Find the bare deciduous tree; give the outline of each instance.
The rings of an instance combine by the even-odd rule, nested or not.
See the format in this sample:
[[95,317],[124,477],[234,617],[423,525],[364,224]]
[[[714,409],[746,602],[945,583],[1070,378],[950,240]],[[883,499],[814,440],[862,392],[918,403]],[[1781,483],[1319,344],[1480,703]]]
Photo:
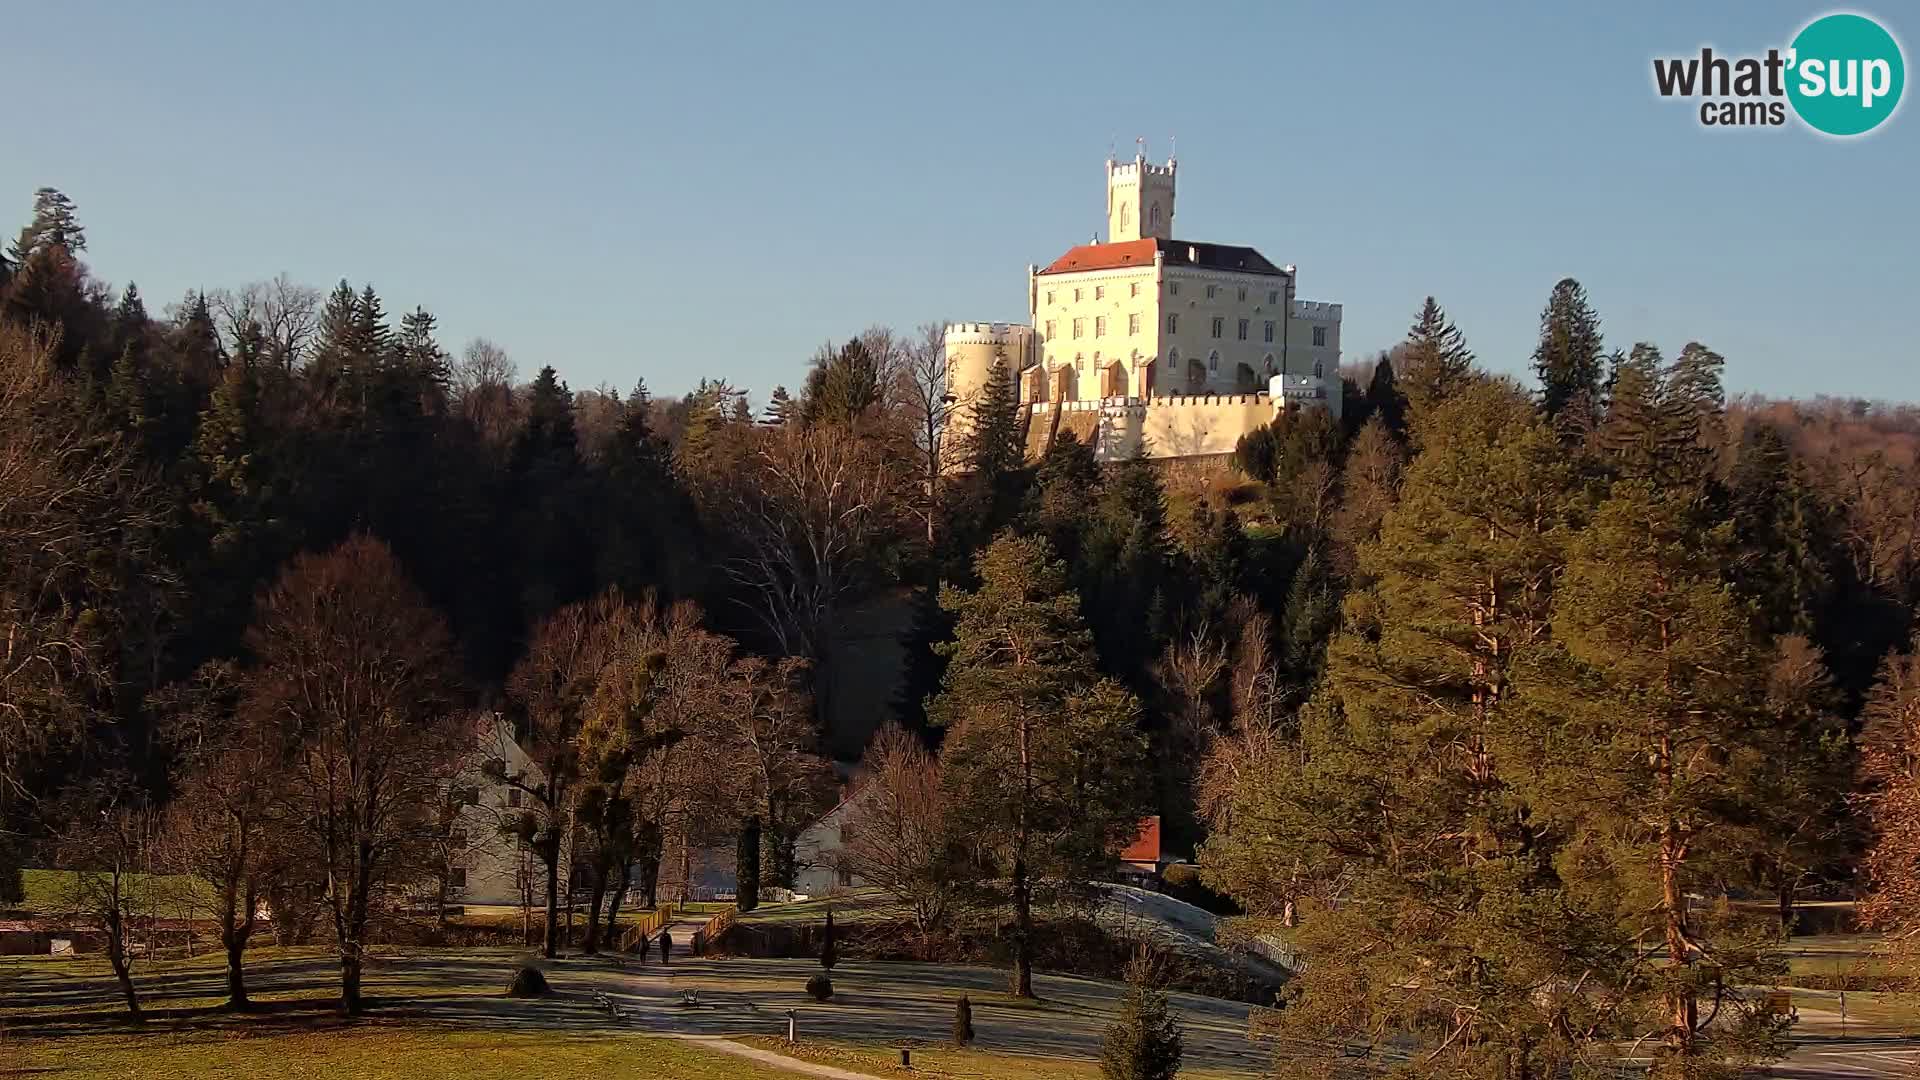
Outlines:
[[461,707],[448,630],[381,541],[357,534],[329,554],[298,556],[263,598],[246,642],[258,661],[249,709],[281,726],[295,746],[287,805],[298,835],[306,837],[313,863],[323,870],[341,970],[343,1008],[351,1014],[362,1010],[361,981],[370,920],[407,885],[432,872],[433,806],[476,733]]
[[206,883],[213,891],[215,915],[226,960],[229,1007],[240,1011],[250,1007],[242,965],[267,885],[290,867],[298,841],[284,826],[284,788],[290,748],[285,729],[245,711],[246,676],[228,663],[216,662],[201,669],[189,682],[156,695],[151,704],[163,718],[162,735],[175,756],[176,797],[164,810],[161,828],[161,860],[170,869]]
[[923,520],[927,544],[934,545],[940,505],[940,483],[944,471],[945,435],[957,402],[950,389],[948,362],[944,345],[944,327],[936,323],[922,326],[919,339],[907,345],[894,383],[902,412],[911,426],[913,444],[918,456],[921,491],[912,505],[914,514]]
[[[38,767],[49,754],[76,746],[93,716],[94,693],[109,684],[115,619],[156,618],[164,607],[170,578],[148,558],[157,519],[148,489],[116,436],[69,408],[71,390],[57,373],[58,334],[14,325],[0,325],[0,734],[0,901],[15,889],[19,814],[41,796]],[[139,634],[123,634],[122,647],[139,643]]]
[[236,348],[249,324],[258,327],[267,345],[269,359],[288,372],[297,368],[305,359],[318,331],[322,293],[316,288],[294,282],[283,273],[269,280],[252,282],[235,289],[222,289],[207,294],[208,302],[217,315],[230,349]]
[[135,957],[130,936],[153,875],[145,872],[152,848],[153,824],[151,813],[134,793],[137,788],[127,776],[108,774],[84,786],[66,801],[64,827],[56,838],[55,851],[58,864],[71,872],[61,906],[70,917],[90,923],[102,934],[106,954],[130,1015],[139,1020],[142,1011],[131,975]]
[[879,569],[887,540],[895,534],[903,479],[898,460],[888,455],[879,444],[833,424],[793,425],[756,432],[757,448],[723,493],[723,510],[739,548],[725,569],[747,594],[743,602],[784,655],[805,658],[814,664],[816,696],[828,685],[834,619],[842,604],[869,584]]
[[966,865],[963,852],[957,848],[938,761],[919,740],[896,723],[889,722],[876,733],[865,754],[866,779],[851,797],[841,828],[841,846],[837,868],[890,895],[909,911],[916,930],[924,937],[942,927],[955,906]]

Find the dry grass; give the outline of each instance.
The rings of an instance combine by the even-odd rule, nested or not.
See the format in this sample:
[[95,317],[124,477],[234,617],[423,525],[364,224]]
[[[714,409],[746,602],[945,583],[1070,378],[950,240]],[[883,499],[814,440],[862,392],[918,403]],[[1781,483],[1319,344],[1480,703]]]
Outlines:
[[27,1040],[0,1039],[0,1077],[56,1075],[66,1080],[199,1080],[206,1077],[246,1077],[255,1080],[520,1080],[534,1076],[556,1080],[603,1080],[614,1075],[696,1080],[791,1080],[793,1074],[670,1039],[637,1035],[567,1035],[457,1031],[421,1027],[368,1025],[344,1029],[273,1035],[185,1034],[156,1031],[133,1035],[99,1035]]

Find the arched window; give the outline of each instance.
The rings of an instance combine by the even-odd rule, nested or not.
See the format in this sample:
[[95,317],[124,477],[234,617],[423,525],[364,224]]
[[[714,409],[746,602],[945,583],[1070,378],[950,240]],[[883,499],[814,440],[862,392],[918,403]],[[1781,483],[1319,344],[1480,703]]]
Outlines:
[[1322,378],[1324,375],[1322,361],[1316,360],[1313,367],[1313,375],[1317,378]]
[[1150,205],[1149,216],[1149,231],[1157,233],[1161,225],[1161,209],[1158,203],[1156,202]]
[[1169,368],[1176,368],[1178,363],[1179,355],[1177,347],[1170,349],[1167,357],[1167,361]]
[[1123,230],[1129,227],[1130,223],[1130,204],[1123,203],[1120,209],[1120,226]]
[[1215,351],[1210,352],[1207,365],[1209,370],[1218,370],[1219,364],[1219,354],[1216,349]]
[[1084,370],[1085,365],[1084,354],[1076,353],[1074,363],[1075,370]]

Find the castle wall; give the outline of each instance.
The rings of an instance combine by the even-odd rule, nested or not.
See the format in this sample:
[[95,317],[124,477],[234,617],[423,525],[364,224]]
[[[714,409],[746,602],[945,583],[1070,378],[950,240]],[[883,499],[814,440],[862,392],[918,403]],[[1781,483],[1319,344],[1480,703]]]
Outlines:
[[1059,430],[1083,431],[1091,418],[1096,460],[1124,461],[1139,456],[1157,459],[1196,457],[1231,454],[1241,436],[1271,422],[1276,412],[1271,397],[1263,393],[1135,399],[1034,404],[1032,426],[1055,429],[1053,413],[1060,413]]

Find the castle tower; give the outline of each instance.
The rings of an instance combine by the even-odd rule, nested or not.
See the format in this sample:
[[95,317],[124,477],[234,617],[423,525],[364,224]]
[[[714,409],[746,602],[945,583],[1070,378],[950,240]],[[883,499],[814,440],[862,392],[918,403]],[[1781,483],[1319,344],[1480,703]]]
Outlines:
[[1171,156],[1163,167],[1146,161],[1144,153],[1138,153],[1133,161],[1118,162],[1110,158],[1107,163],[1108,227],[1107,239],[1110,244],[1147,238],[1171,239],[1177,163]]
[[995,364],[1004,365],[1016,388],[1024,372],[1038,362],[1039,351],[1037,336],[1031,326],[1001,323],[953,323],[946,326],[944,336],[950,394],[953,399],[946,443],[949,454],[961,451],[972,422],[972,408],[989,379]]

